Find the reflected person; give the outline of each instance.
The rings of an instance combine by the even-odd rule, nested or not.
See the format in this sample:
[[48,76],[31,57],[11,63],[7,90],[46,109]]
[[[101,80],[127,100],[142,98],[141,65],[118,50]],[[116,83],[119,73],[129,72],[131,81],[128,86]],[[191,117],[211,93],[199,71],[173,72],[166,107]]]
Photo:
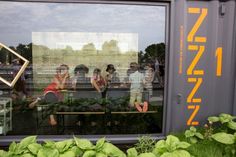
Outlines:
[[118,86],[120,83],[119,74],[117,73],[115,68],[113,64],[109,64],[108,63],[107,68],[106,70],[107,74],[105,78],[108,86],[109,87],[113,88],[118,87]]
[[[44,102],[50,104],[59,103],[57,102],[63,101],[63,95],[61,92],[61,90],[63,90],[67,88],[69,81],[69,68],[67,65],[63,64],[61,66],[56,69],[56,74],[53,79],[51,83],[44,89],[44,93],[43,96],[39,97],[33,102],[28,106],[31,108],[32,108],[36,106],[39,102]],[[49,120],[49,124],[52,125],[57,125],[57,122],[53,114],[50,114]]]
[[102,77],[101,72],[102,71],[98,68],[95,68],[93,72],[93,77],[92,75],[91,82],[92,86],[96,89],[97,92],[101,94],[102,98],[106,98],[106,92],[107,84],[106,80]]

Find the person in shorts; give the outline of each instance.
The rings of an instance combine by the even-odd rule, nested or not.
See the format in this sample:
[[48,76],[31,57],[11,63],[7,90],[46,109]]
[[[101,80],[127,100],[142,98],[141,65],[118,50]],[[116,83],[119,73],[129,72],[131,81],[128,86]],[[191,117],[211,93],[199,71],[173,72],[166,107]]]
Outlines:
[[[130,89],[130,103],[129,101],[130,107],[136,107],[136,109],[140,112],[146,112],[147,110],[147,106],[146,101],[144,105],[142,102],[142,98],[144,87],[145,82],[145,78],[143,74],[139,72],[139,68],[137,63],[132,63],[132,65],[131,70],[134,72],[129,75]],[[143,105],[143,109],[142,107]]]

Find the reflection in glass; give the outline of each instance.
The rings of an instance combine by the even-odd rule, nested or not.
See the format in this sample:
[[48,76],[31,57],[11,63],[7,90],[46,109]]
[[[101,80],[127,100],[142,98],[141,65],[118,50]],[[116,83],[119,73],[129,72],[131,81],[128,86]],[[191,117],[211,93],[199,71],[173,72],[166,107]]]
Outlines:
[[[131,134],[162,133],[165,63],[165,6],[157,6],[120,5],[96,4],[71,4],[47,3],[0,2],[0,14],[2,18],[0,41],[30,61],[29,65],[20,79],[12,89],[0,82],[0,97],[10,97],[13,101],[13,129],[7,135],[37,134]],[[10,79],[17,71],[22,61],[9,54],[2,48],[0,52],[0,76]]]

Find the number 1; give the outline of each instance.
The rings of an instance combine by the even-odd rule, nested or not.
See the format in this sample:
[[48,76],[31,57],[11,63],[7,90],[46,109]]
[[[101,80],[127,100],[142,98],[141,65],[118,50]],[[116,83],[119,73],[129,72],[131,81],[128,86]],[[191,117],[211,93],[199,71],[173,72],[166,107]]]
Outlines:
[[215,56],[217,58],[216,69],[216,76],[218,76],[218,77],[222,75],[222,47],[219,47],[216,49]]

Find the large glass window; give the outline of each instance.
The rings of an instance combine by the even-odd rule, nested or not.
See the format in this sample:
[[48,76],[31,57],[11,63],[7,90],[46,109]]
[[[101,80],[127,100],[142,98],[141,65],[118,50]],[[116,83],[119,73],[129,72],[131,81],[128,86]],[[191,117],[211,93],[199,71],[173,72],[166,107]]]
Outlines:
[[82,135],[89,134],[142,134],[161,133],[163,129],[163,120],[165,61],[166,6],[106,4],[56,3],[0,2],[0,14],[1,18],[0,35],[0,134],[9,135],[51,134],[55,135],[78,134]]

